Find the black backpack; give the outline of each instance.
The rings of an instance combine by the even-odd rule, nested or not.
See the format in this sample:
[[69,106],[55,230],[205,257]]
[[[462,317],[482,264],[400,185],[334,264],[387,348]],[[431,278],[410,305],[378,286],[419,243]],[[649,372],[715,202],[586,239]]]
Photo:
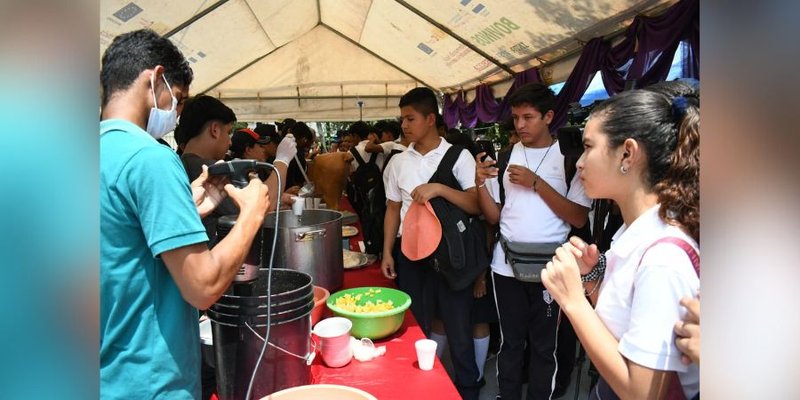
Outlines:
[[[498,169],[498,179],[500,199],[500,203],[504,205],[505,197],[505,193],[504,189],[503,176],[509,161],[514,146],[509,146],[509,148],[498,153],[498,159],[496,165]],[[564,156],[564,161],[565,179],[567,187],[567,194],[571,186],[571,182],[577,171],[576,165],[578,158],[573,156]],[[577,236],[586,242],[590,244],[595,242],[591,231],[588,216],[586,222],[581,229],[571,225],[571,230],[567,237]]]
[[353,207],[359,216],[363,234],[366,253],[379,255],[383,248],[383,229],[386,206],[385,192],[383,184],[382,172],[376,163],[377,153],[371,155],[369,161],[365,162],[356,149],[350,149],[358,165],[351,179],[351,184],[348,190],[348,196]]
[[382,180],[382,173],[376,162],[378,153],[372,153],[368,162],[365,162],[358,151],[354,148],[350,150],[356,161],[358,166],[353,175],[353,182],[356,186],[358,188],[366,192],[376,187]]
[[[425,259],[430,266],[444,277],[452,290],[462,290],[472,285],[474,281],[489,265],[489,258],[486,245],[486,235],[484,226],[477,216],[469,215],[457,206],[451,203],[442,197],[436,197],[429,201],[442,227],[442,238],[439,245],[432,255]],[[459,156],[464,149],[459,146],[451,146],[444,155],[429,183],[440,183],[457,190],[463,190],[454,175],[452,170]]]

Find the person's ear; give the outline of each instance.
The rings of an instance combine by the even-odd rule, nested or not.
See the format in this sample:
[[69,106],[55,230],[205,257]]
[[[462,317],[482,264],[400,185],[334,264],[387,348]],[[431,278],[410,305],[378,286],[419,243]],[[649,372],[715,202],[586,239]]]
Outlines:
[[549,110],[544,114],[542,118],[545,123],[545,124],[549,125],[552,121],[554,116],[554,112],[553,110]]
[[639,144],[636,140],[631,138],[627,138],[620,147],[621,149],[621,164],[626,167],[626,169],[639,162],[643,155],[642,153],[642,149]]
[[221,134],[223,133],[221,124],[217,121],[211,121],[209,124],[209,132],[212,138],[214,139],[218,139]]
[[426,116],[426,122],[428,126],[436,126],[436,115],[435,113],[431,113]]
[[150,107],[158,107],[157,103],[152,105],[154,93],[157,101],[161,92],[165,89],[163,81],[163,73],[164,69],[162,65],[158,65],[152,69],[142,71],[139,76],[139,80],[146,88],[145,92],[147,93],[147,102]]

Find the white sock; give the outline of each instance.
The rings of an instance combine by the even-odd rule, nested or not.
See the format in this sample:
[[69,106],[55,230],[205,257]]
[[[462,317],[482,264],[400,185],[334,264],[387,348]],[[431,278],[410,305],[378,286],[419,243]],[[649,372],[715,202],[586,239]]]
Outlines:
[[431,332],[430,339],[435,341],[437,343],[436,354],[437,358],[441,359],[444,352],[444,350],[447,345],[447,336],[443,335],[433,332]]
[[483,338],[473,338],[475,357],[477,367],[479,372],[479,376],[478,381],[482,379],[489,347],[490,336],[487,336]]

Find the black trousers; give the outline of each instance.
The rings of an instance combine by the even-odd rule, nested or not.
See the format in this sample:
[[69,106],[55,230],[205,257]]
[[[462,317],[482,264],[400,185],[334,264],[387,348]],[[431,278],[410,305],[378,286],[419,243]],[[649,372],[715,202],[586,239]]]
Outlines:
[[521,282],[512,277],[507,277],[493,273],[494,283],[493,289],[499,317],[501,336],[501,346],[497,358],[497,366],[499,393],[503,400],[522,398],[523,370],[525,348],[529,348],[529,355],[527,400],[549,399],[554,391],[556,382],[557,362],[556,354],[557,344],[559,309],[557,304],[549,295],[541,283]]
[[393,254],[398,287],[411,297],[411,310],[426,336],[430,336],[432,322],[437,315],[441,318],[447,338],[454,369],[455,386],[463,399],[478,399],[480,388],[484,383],[483,379],[478,380],[479,375],[475,360],[471,318],[474,301],[472,287],[457,291],[451,290],[443,277],[423,262],[415,262],[407,259],[400,250],[400,238],[395,243]]

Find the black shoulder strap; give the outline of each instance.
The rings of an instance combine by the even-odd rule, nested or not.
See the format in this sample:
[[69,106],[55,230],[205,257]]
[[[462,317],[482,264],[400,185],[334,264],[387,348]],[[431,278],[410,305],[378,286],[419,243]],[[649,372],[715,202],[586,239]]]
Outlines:
[[567,194],[571,186],[571,183],[577,171],[576,165],[578,158],[573,156],[564,156],[564,165],[565,177],[567,188]]
[[358,166],[361,166],[365,164],[365,162],[364,160],[359,153],[355,148],[351,148],[350,151],[351,153],[354,157],[358,164]]
[[371,153],[370,158],[368,162],[368,164],[376,164],[376,161],[378,153]]
[[[429,181],[429,183],[441,183],[452,187],[453,186],[447,182],[453,179],[446,179],[448,175],[453,176],[453,169],[460,155],[464,148],[460,146],[452,145],[446,152],[439,164],[435,172]],[[462,190],[460,187],[456,188],[452,188]]]
[[384,161],[383,168],[384,171],[387,167],[389,162],[393,156],[397,154],[402,153],[402,151],[398,149],[392,149],[388,155],[386,157]]
[[503,176],[509,162],[511,153],[513,150],[514,144],[506,150],[502,151],[498,153],[498,159],[496,165],[498,169],[498,179],[500,198],[500,203],[504,205],[505,195],[503,183]]

